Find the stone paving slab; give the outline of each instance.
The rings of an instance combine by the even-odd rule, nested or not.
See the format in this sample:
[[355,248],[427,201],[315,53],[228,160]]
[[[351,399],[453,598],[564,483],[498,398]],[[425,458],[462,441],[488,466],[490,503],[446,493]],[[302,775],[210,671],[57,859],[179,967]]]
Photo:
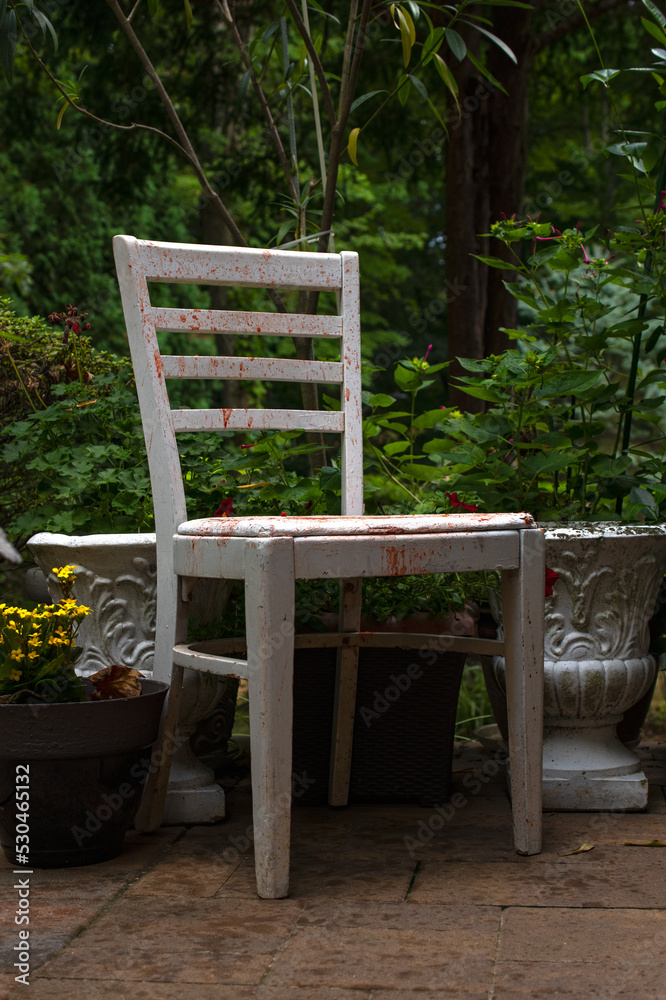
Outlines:
[[666,888],[655,850],[644,848],[650,855],[634,862],[612,859],[598,864],[589,860],[576,864],[538,862],[529,864],[508,862],[504,864],[440,862],[424,861],[418,873],[409,899],[414,903],[460,905],[466,903],[501,906],[588,907],[635,908],[666,907]]
[[[258,901],[254,879],[250,788],[238,787],[229,794],[229,820],[211,827],[166,828],[151,836],[131,835],[122,854],[111,862],[75,869],[35,871],[31,878],[33,963],[28,997],[32,1000],[302,1000],[550,1000],[558,996],[581,1000],[666,1000],[666,878],[666,848],[624,847],[624,840],[666,840],[666,743],[640,749],[653,777],[647,813],[550,813],[544,815],[544,852],[532,858],[517,857],[511,845],[511,817],[503,773],[492,753],[466,751],[456,762],[454,805],[439,809],[407,806],[296,807],[293,812],[291,899]],[[11,974],[11,950],[17,939],[13,922],[2,919],[0,933],[5,966],[0,968],[0,999],[22,995]],[[0,911],[12,918],[16,902],[11,865],[0,860]],[[588,854],[562,856],[585,841],[596,845]]]

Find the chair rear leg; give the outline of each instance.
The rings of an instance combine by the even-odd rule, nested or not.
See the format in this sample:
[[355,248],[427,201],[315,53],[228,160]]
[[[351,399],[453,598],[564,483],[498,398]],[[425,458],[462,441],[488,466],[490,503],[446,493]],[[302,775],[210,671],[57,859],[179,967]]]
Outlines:
[[542,532],[535,530],[520,531],[520,569],[502,572],[502,603],[503,613],[512,801],[515,851],[524,855],[538,854],[541,850],[542,830],[542,786],[544,615],[545,544]]
[[135,824],[137,830],[144,833],[156,831],[162,823],[168,786],[172,756],[177,748],[177,730],[184,674],[184,668],[173,665],[173,648],[176,643],[187,641],[187,604],[183,601],[178,580],[174,575],[172,581],[169,567],[158,576],[157,611],[154,669],[155,679],[168,680],[170,684],[166,709],[162,719],[159,735],[152,752],[149,773]]
[[[337,649],[334,713],[332,729],[331,755],[328,802],[332,806],[346,806],[348,802],[351,770],[353,737],[358,673],[358,647],[343,647]],[[341,581],[339,632],[358,632],[360,627],[362,592],[362,579],[356,578]]]
[[294,639],[294,565],[293,540],[289,538],[247,540],[245,554],[246,633],[248,654],[248,675],[255,861],[258,895],[263,898],[282,898],[288,894],[292,780],[293,661]]

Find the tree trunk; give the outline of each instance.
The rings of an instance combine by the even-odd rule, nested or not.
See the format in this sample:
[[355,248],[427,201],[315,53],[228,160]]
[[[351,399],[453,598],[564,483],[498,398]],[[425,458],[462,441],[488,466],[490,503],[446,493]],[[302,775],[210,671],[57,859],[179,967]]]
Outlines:
[[[488,53],[488,69],[509,91],[508,97],[482,79],[469,60],[464,60],[454,72],[460,88],[461,117],[450,125],[446,164],[447,204],[447,279],[449,283],[448,324],[449,358],[480,357],[503,350],[508,341],[499,328],[515,326],[515,303],[502,282],[511,279],[511,273],[489,268],[475,259],[473,254],[502,256],[502,250],[480,234],[487,234],[492,223],[504,214],[508,217],[521,211],[524,193],[526,152],[527,90],[532,57],[531,13],[512,9],[495,11],[493,31],[515,51],[518,61],[517,67],[496,46]],[[483,410],[484,402],[469,396],[456,387],[455,376],[463,371],[455,359],[449,370],[449,403],[472,412]]]
[[[213,207],[204,203],[201,212],[201,229],[203,243],[221,246],[230,244],[229,234],[220,216]],[[221,408],[243,408],[249,406],[249,399],[244,382],[236,380],[218,382],[220,392],[218,404]],[[217,355],[222,356],[235,356],[235,336],[228,334],[216,333],[214,336]],[[228,288],[217,285],[209,288],[211,309],[227,309]]]

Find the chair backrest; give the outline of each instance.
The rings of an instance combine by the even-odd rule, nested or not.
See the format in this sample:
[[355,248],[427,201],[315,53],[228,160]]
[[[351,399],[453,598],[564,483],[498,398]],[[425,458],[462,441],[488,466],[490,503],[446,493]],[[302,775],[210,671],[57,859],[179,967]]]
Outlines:
[[[177,525],[188,518],[175,432],[204,430],[299,429],[341,433],[342,513],[362,514],[362,448],[360,327],[358,256],[355,252],[329,254],[153,242],[120,235],[112,240],[148,455],[158,538],[173,534]],[[165,384],[168,379],[249,379],[340,384],[340,411],[231,408],[209,409],[172,409]],[[338,313],[326,316],[288,313],[158,307],[151,304],[149,286],[152,282],[235,286],[276,290],[331,291],[337,293]],[[157,338],[158,331],[260,335],[340,339],[340,362],[255,357],[162,355]]]

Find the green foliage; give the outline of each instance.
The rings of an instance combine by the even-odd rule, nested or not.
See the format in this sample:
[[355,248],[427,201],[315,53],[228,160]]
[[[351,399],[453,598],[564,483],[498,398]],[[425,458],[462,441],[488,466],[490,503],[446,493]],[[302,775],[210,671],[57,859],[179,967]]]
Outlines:
[[493,718],[492,710],[483,675],[482,669],[478,664],[468,663],[464,670],[460,688],[456,719],[456,739],[472,739],[475,731],[480,725],[489,725]]
[[[666,442],[661,408],[666,387],[666,375],[657,362],[644,358],[638,383],[633,390],[631,353],[638,333],[647,334],[647,345],[653,351],[662,336],[666,291],[663,281],[666,253],[653,231],[618,231],[608,244],[608,259],[595,248],[589,257],[583,241],[592,249],[595,234],[566,229],[563,234],[542,223],[497,222],[491,233],[513,251],[516,269],[522,280],[506,286],[527,308],[528,319],[519,330],[508,331],[518,346],[483,360],[460,359],[468,373],[459,379],[465,392],[491,403],[486,413],[473,415],[448,410],[441,424],[449,452],[432,451],[454,463],[449,470],[452,485],[476,490],[488,510],[528,509],[538,517],[560,520],[593,519],[658,520],[666,494]],[[633,412],[634,437],[626,448],[621,447],[628,413]],[[652,273],[646,273],[644,265],[647,252],[652,256]]]

